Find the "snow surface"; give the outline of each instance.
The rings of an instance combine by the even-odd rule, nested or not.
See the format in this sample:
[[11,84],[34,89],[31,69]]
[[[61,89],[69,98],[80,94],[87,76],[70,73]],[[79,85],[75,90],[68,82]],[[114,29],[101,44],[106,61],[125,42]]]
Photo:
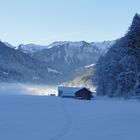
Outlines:
[[7,42],[3,42],[5,45],[11,48],[15,48],[14,49],[17,47],[13,46]]
[[39,96],[7,95],[0,94],[0,140],[93,140],[91,139],[100,140],[139,140],[140,138],[139,129],[140,131],[140,111],[139,107],[140,103],[139,101],[131,100],[107,99],[97,98],[93,100],[89,101],[80,100],[63,98],[57,97]]
[[62,73],[54,69],[50,68],[48,68],[48,72],[54,73],[57,74],[62,74]]
[[95,66],[97,64],[92,64],[85,66],[85,68],[89,68]]

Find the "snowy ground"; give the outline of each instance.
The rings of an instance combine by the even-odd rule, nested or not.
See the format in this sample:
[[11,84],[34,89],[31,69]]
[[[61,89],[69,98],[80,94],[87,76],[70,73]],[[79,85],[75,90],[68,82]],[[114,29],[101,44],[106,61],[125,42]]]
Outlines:
[[140,103],[139,101],[131,100],[106,99],[97,98],[91,101],[87,101],[70,99],[55,97],[40,96],[8,95],[0,95],[0,140],[93,140],[91,139],[100,140],[140,140],[140,134],[139,132],[140,128],[140,108],[139,110]]

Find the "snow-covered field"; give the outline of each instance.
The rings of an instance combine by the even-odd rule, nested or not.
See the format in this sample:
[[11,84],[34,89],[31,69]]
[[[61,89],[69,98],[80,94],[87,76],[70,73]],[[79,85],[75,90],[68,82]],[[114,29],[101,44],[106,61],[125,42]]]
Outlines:
[[42,96],[14,95],[5,95],[1,94],[0,97],[0,140],[94,140],[140,140],[140,134],[139,132],[140,128],[140,102],[135,100],[125,100],[101,98],[97,98],[93,100],[89,101],[70,99],[55,97]]

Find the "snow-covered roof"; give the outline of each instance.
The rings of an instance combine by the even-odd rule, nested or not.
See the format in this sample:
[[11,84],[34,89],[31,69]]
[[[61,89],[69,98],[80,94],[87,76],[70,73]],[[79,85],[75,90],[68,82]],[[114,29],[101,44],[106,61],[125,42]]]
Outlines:
[[75,96],[75,92],[76,92],[82,88],[78,87],[67,87],[62,86],[58,87],[58,89],[59,95],[61,93],[60,97],[61,96]]

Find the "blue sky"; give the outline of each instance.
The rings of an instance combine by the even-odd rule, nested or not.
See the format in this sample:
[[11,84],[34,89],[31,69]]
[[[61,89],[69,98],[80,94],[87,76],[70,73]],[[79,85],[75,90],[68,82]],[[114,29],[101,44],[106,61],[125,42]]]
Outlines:
[[131,23],[133,17],[136,12],[140,14],[140,0],[0,0],[1,7],[0,10],[0,38],[2,41],[6,41],[12,44],[12,45],[16,45],[22,43],[32,43],[45,45],[50,43],[54,41],[62,41],[66,40],[77,41],[83,40],[88,41],[96,41],[113,40],[123,36],[126,32]]

